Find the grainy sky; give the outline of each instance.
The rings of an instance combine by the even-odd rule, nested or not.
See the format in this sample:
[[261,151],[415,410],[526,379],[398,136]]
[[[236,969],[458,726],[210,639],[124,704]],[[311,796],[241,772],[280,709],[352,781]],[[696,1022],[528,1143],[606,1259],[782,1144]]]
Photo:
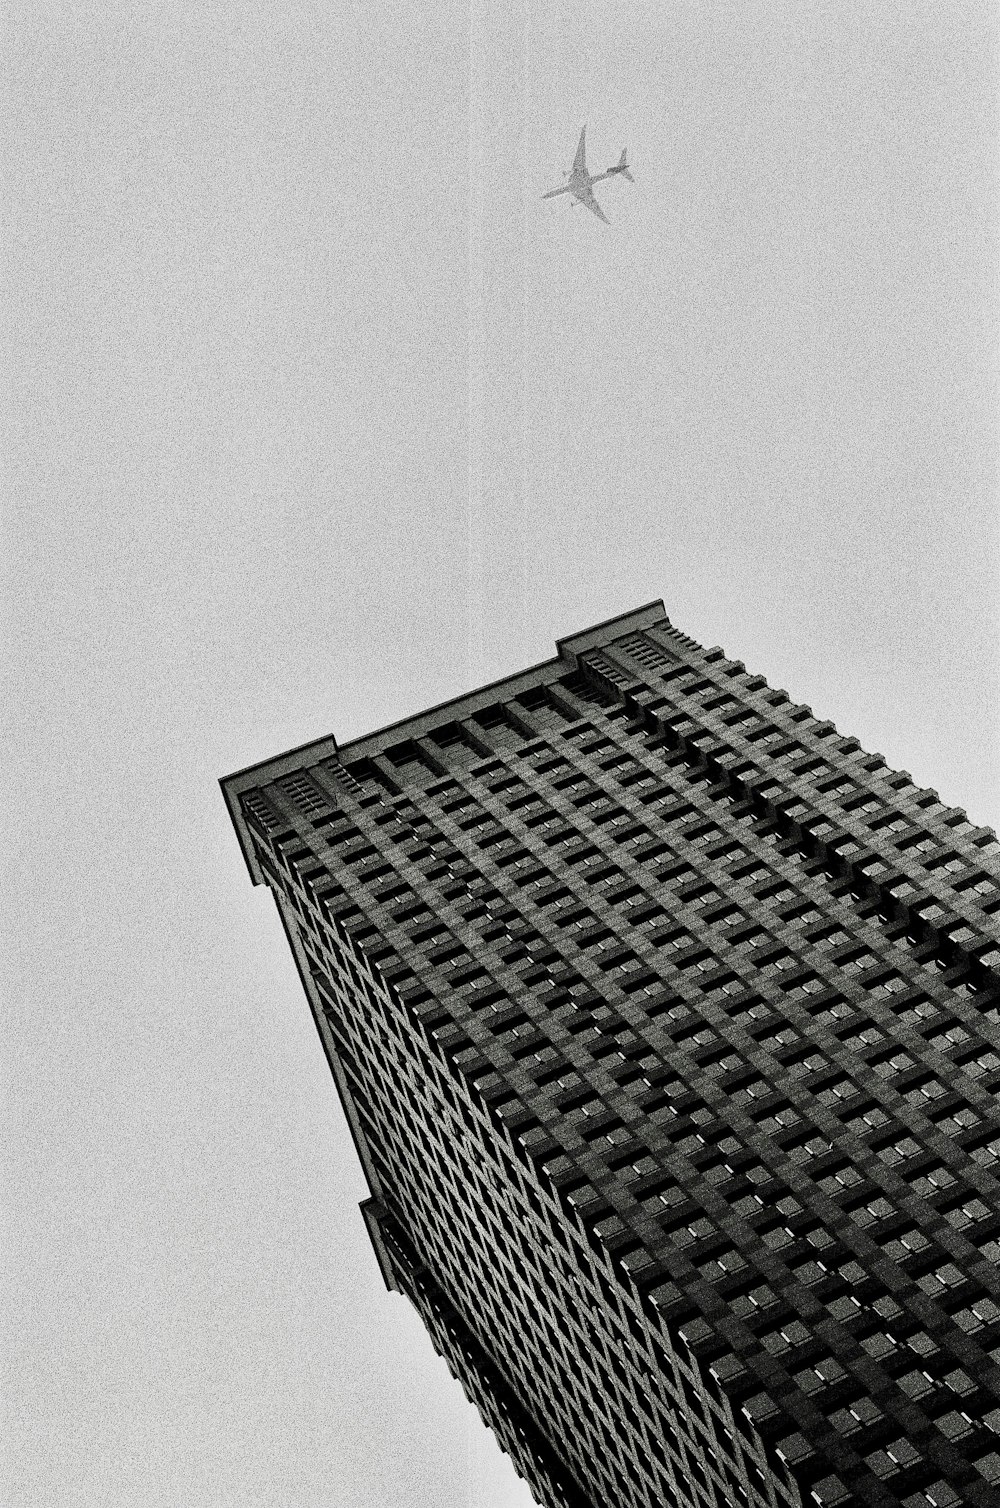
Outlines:
[[[355,1207],[365,1190],[271,902],[249,886],[215,783],[220,774],[319,735],[354,736],[551,653],[554,638],[660,595],[678,627],[733,654],[982,821],[997,822],[998,630],[997,420],[998,12],[992,0],[651,0],[514,7],[500,17],[462,3],[14,1],[4,24],[7,661],[15,716],[8,769],[6,1183],[13,1233],[6,1244],[4,1508],[521,1508],[528,1500],[401,1299],[384,1294]],[[636,180],[598,190],[611,225],[540,193],[560,182],[586,120],[592,171],[629,149]]]

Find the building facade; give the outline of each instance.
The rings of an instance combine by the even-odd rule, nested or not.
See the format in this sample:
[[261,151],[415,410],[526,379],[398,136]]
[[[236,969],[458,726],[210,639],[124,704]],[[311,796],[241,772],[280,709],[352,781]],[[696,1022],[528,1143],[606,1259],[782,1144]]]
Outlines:
[[679,634],[657,603],[559,642],[556,658],[340,748],[329,737],[227,778],[222,785],[252,878],[274,894],[372,1192],[362,1209],[386,1285],[410,1298],[455,1374],[545,1508],[791,1508],[801,1504],[1000,1508],[1000,869],[996,839],[727,656]]

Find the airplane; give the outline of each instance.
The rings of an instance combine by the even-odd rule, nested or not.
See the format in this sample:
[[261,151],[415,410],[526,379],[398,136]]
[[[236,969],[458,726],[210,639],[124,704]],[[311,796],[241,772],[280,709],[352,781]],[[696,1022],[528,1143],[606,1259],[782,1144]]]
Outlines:
[[578,146],[571,171],[567,174],[568,182],[563,186],[547,192],[541,196],[546,199],[567,193],[571,194],[575,202],[583,204],[607,224],[610,224],[593,195],[592,184],[621,174],[630,182],[635,182],[627,166],[627,151],[623,148],[618,164],[609,168],[606,172],[591,176],[587,171],[585,159],[585,139],[586,125],[581,132]]

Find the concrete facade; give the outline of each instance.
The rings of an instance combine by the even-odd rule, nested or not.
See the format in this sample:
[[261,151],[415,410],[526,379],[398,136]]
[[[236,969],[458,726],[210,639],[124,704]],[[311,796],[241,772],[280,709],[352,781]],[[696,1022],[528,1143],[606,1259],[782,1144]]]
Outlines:
[[362,1209],[386,1285],[412,1300],[441,1352],[545,1508],[780,1508],[798,1504],[1000,1508],[1000,950],[997,840],[725,655],[679,634],[657,603],[559,642],[556,658],[340,748],[330,737],[226,778],[222,786],[253,881],[272,888],[372,1191]]

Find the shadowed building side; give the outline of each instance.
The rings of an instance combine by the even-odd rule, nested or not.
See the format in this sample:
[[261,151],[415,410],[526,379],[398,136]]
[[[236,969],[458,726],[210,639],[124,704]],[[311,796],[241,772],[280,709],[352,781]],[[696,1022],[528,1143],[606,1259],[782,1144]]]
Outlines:
[[276,897],[372,1191],[364,1214],[386,1284],[411,1298],[440,1351],[547,1508],[839,1505],[1000,1505],[1000,1151],[997,932],[1000,886],[995,838],[724,655],[678,633],[657,603],[560,642],[556,658],[340,748],[329,738],[230,777],[222,785],[252,875]]

